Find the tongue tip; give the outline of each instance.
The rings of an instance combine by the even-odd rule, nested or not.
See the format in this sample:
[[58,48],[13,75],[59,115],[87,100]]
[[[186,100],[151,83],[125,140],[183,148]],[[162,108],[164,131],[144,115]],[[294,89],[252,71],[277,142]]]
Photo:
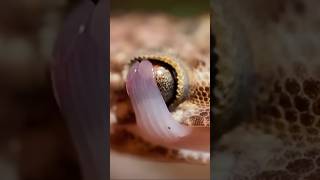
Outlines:
[[151,62],[147,60],[144,60],[140,62],[136,61],[130,68],[127,76],[126,85],[127,94],[131,94],[133,85],[137,79],[150,80],[156,85],[156,83],[154,79],[153,78],[153,67]]
[[141,77],[145,79],[150,79],[154,80],[153,77],[153,67],[151,62],[147,60],[144,60],[140,62],[139,66],[138,71]]

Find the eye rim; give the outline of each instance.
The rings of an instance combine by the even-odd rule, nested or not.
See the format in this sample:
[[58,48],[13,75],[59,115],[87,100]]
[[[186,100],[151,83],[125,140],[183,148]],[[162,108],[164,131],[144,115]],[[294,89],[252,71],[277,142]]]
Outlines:
[[187,98],[189,90],[189,79],[188,74],[185,68],[186,68],[181,62],[178,58],[174,58],[166,55],[140,55],[142,56],[137,56],[131,59],[131,63],[129,64],[133,64],[136,61],[148,60],[152,62],[162,63],[163,64],[167,67],[168,67],[175,72],[172,73],[176,75],[173,77],[176,81],[176,87],[174,95],[172,102],[167,105],[170,111],[171,110],[172,110],[185,100]]

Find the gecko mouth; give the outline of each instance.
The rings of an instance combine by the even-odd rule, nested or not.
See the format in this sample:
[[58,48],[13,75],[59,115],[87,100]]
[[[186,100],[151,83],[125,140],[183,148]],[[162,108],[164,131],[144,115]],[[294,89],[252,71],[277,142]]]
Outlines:
[[153,67],[149,61],[143,60],[143,61],[134,63],[131,67],[129,71],[126,84],[127,92],[130,98],[136,117],[137,125],[139,129],[140,136],[145,139],[145,140],[154,144],[175,148],[180,148],[193,149],[203,151],[209,151],[210,143],[210,132],[205,128],[200,128],[185,126],[174,120],[168,109],[154,78]]

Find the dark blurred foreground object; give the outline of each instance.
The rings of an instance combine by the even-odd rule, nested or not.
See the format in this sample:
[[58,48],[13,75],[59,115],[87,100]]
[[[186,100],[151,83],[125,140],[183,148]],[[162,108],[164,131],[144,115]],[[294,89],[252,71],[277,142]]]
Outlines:
[[107,74],[109,69],[107,65],[108,57],[107,38],[108,33],[107,11],[108,9],[106,0],[100,0],[96,5],[92,2],[88,0],[82,2],[73,12],[68,18],[64,27],[59,36],[55,47],[54,58],[52,65],[52,76],[56,98],[61,109],[66,118],[80,158],[81,168],[85,179],[104,180],[108,178],[107,167],[108,160],[107,158],[109,154],[107,146],[108,142],[107,121],[108,114],[107,109],[107,89],[108,79]]
[[53,96],[50,79],[48,76],[48,63],[52,56],[52,45],[56,38],[56,33],[63,17],[74,5],[79,0],[61,0],[57,1],[45,0],[38,1],[28,0],[0,1],[0,96],[0,180],[14,180],[18,179],[27,180],[49,180],[80,179],[80,174],[78,162],[78,158],[75,153],[64,119],[61,116],[58,108]]

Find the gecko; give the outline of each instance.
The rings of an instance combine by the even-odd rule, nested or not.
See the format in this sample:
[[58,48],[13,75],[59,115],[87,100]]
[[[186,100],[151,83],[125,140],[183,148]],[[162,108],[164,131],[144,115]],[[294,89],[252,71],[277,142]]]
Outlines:
[[213,33],[216,39],[215,51],[218,57],[216,78],[217,86],[215,90],[217,95],[216,118],[217,139],[213,141],[214,146],[213,155],[213,178],[220,179],[316,179],[320,178],[319,123],[320,64],[319,57],[319,18],[319,1],[280,1],[248,0],[242,1],[228,0],[224,1],[218,0],[212,0],[212,15]]
[[210,14],[189,18],[180,18],[163,14],[146,15],[137,13],[111,16],[110,23],[110,106],[110,144],[113,149],[124,152],[162,161],[181,162],[208,164],[210,159],[210,49]]

